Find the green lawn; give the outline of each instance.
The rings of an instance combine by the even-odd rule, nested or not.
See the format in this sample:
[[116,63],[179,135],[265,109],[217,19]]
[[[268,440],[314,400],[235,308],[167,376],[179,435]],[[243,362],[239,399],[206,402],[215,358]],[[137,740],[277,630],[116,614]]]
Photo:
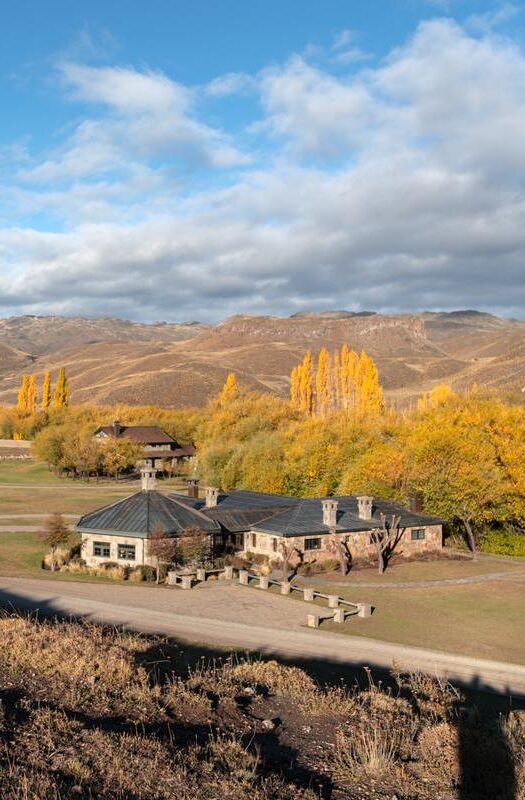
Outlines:
[[475,561],[468,559],[446,559],[429,561],[397,563],[390,566],[383,575],[379,575],[376,568],[358,569],[353,570],[345,577],[338,573],[334,573],[315,575],[310,579],[313,583],[347,583],[349,588],[364,583],[380,583],[386,585],[391,583],[404,582],[431,581],[445,579],[453,579],[499,572],[515,571],[520,569],[525,570],[525,558],[520,561],[493,560],[486,558]]
[[[371,603],[376,609],[370,618],[350,618],[343,626],[332,622],[322,624],[323,630],[373,638],[471,656],[525,664],[525,638],[522,634],[525,615],[525,577],[513,580],[428,588],[385,589],[360,587],[336,590],[338,594],[351,600]],[[319,590],[336,592],[328,585],[319,583]]]
[[[0,533],[0,575],[8,577],[30,577],[42,579],[89,582],[114,582],[110,579],[96,576],[53,572],[40,568],[43,558],[48,549],[40,540],[37,532],[15,532],[11,533]],[[70,541],[72,545],[79,540],[78,534],[72,534]]]

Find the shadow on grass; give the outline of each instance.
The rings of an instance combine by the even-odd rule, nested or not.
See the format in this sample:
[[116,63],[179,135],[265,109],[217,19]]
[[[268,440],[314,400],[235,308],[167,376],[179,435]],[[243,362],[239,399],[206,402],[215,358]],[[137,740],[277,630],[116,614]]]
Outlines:
[[[518,789],[513,752],[503,720],[510,710],[525,709],[525,696],[512,696],[507,692],[495,693],[477,677],[460,685],[467,701],[459,700],[453,710],[452,722],[457,732],[457,757],[461,768],[456,798],[464,800],[516,800]],[[268,655],[239,649],[223,649],[203,644],[194,644],[173,638],[144,635],[150,646],[135,655],[135,663],[147,670],[152,684],[162,683],[173,673],[184,679],[198,666],[214,663],[219,665],[228,659],[245,656],[268,659]],[[296,748],[281,740],[278,727],[270,732],[253,731],[242,739],[248,748],[260,752],[266,769],[284,776],[299,786],[312,788],[321,799],[330,800],[334,788],[329,777],[308,766]],[[375,683],[394,690],[398,684],[390,673],[370,662],[356,661],[345,664],[325,658],[288,658],[271,655],[282,664],[301,668],[321,685],[342,686],[360,691],[369,687],[371,678]],[[205,741],[214,730],[214,721],[210,718],[200,723],[186,723],[178,719],[140,726],[144,734],[166,741],[172,740],[174,728],[178,746],[186,747],[197,741]],[[39,602],[17,595],[15,591],[0,590],[0,606],[7,610],[28,611],[43,617],[74,621],[92,621],[89,615],[72,615],[55,608],[52,599]],[[118,733],[136,733],[136,724],[115,716],[101,718],[69,710],[66,715],[88,727]],[[16,715],[23,714],[20,694],[16,690],[4,691],[0,686],[0,698],[7,712],[14,715],[9,727],[17,723]],[[39,706],[46,705],[53,710],[54,704],[39,700]]]

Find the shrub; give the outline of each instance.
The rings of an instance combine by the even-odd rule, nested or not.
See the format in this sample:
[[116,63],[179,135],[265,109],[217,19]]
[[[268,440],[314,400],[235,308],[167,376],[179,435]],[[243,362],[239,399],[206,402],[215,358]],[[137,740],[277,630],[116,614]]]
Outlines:
[[237,555],[231,555],[225,557],[225,563],[232,566],[236,569],[240,569],[244,570],[248,569],[251,565],[247,559]]
[[500,530],[494,530],[487,533],[483,538],[481,548],[482,552],[518,557],[525,557],[525,533],[507,528]]
[[335,571],[340,569],[340,562],[336,559],[326,559],[319,563],[319,571],[324,572],[328,572]]

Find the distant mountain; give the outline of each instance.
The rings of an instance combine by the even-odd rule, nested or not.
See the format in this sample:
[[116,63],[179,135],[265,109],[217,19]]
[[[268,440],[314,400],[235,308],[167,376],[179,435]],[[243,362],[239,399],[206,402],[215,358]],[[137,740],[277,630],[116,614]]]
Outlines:
[[389,400],[404,405],[439,382],[446,381],[459,390],[476,383],[504,391],[520,391],[525,385],[525,321],[507,320],[473,310],[442,313],[426,312],[410,315],[388,315],[339,311],[298,313],[289,318],[237,315],[215,326],[195,322],[143,324],[124,320],[26,316],[0,320],[0,403],[13,403],[23,371],[33,371],[41,375],[46,368],[56,372],[63,364],[71,380],[73,402],[152,404],[172,406],[200,405],[220,389],[229,371],[235,371],[242,385],[287,395],[289,372],[309,348],[316,353],[323,345],[332,349],[345,343],[357,350],[365,349],[376,359]]

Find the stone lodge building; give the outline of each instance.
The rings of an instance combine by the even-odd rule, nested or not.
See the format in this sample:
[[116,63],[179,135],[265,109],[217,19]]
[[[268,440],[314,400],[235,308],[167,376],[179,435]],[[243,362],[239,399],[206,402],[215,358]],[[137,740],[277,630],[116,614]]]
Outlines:
[[198,481],[190,481],[188,495],[172,494],[166,497],[155,489],[155,470],[143,470],[142,490],[124,499],[83,516],[76,527],[83,539],[83,557],[90,566],[109,560],[135,565],[152,563],[147,553],[147,539],[159,523],[169,535],[178,536],[187,528],[198,528],[209,533],[215,550],[263,555],[276,562],[282,559],[280,543],[284,541],[297,549],[306,561],[334,558],[329,541],[336,539],[344,540],[353,559],[365,559],[377,555],[371,533],[381,526],[381,514],[385,515],[388,524],[394,514],[400,519],[397,553],[405,556],[442,549],[443,519],[420,512],[415,503],[410,509],[387,500],[363,496],[345,496],[325,498],[303,498],[241,490],[224,493],[215,488],[206,488],[204,498],[199,498]]

